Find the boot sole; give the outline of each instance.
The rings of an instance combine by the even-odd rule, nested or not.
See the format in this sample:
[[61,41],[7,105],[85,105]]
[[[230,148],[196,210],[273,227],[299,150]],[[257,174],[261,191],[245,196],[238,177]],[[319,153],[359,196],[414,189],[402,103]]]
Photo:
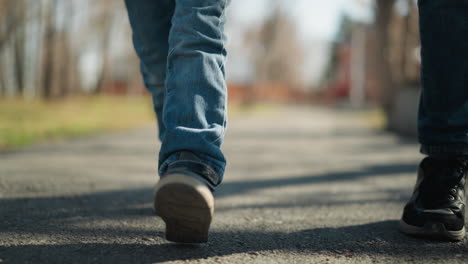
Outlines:
[[455,231],[451,231],[446,229],[444,224],[442,223],[428,222],[422,227],[415,226],[407,224],[402,218],[399,223],[399,230],[403,233],[408,235],[427,238],[431,239],[451,241],[460,241],[464,239],[465,235],[465,226],[461,230]]
[[175,174],[162,178],[156,186],[155,200],[154,205],[156,214],[162,218],[166,225],[166,239],[173,242],[182,243],[206,243],[208,240],[208,233],[214,212],[214,199],[212,194],[208,187],[193,177],[181,174]]

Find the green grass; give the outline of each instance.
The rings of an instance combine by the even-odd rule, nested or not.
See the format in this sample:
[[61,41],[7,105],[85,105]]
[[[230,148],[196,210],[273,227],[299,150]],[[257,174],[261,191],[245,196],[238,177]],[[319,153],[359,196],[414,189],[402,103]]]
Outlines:
[[154,121],[150,97],[122,97],[98,96],[96,97],[83,97],[50,102],[15,100],[0,100],[0,150],[13,149],[39,142],[87,135],[99,132],[116,131],[145,126]]
[[[77,137],[103,132],[117,131],[145,126],[155,121],[150,96],[143,96],[133,97],[98,96],[94,97],[82,97],[50,102],[15,100],[0,100],[0,150],[13,149],[39,142]],[[273,104],[256,104],[246,107],[242,105],[230,103],[229,112],[231,117],[241,116],[254,113],[263,116],[276,113],[281,106]],[[358,115],[368,121],[371,127],[379,129],[384,128],[386,123],[385,116],[381,110],[360,111]]]

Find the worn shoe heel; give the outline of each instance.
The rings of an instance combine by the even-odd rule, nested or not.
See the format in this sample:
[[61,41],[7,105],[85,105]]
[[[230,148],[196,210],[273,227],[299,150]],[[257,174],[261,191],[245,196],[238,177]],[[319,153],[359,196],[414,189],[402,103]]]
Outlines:
[[155,202],[155,213],[160,216],[166,225],[166,239],[173,242],[182,243],[204,243],[208,241],[208,233],[214,212],[214,199],[212,194],[208,187],[193,177],[180,174],[162,178],[156,187]]

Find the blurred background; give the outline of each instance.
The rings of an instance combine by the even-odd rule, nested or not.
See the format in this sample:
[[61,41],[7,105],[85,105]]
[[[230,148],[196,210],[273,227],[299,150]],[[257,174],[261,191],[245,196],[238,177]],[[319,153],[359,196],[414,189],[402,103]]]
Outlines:
[[[227,29],[229,55],[227,68],[230,104],[235,107],[247,107],[259,104],[314,104],[357,109],[376,109],[382,115],[382,127],[408,135],[414,135],[419,84],[419,45],[417,5],[415,0],[295,0],[293,4],[287,0],[247,0],[233,0],[229,9]],[[52,139],[141,126],[154,121],[151,104],[141,80],[138,61],[131,42],[131,32],[123,0],[0,0],[0,149],[10,149],[47,139]]]

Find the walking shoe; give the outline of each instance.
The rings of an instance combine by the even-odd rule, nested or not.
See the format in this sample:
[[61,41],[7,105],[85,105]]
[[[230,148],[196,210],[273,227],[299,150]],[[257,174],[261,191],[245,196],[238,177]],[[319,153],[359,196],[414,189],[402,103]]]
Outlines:
[[173,242],[182,243],[203,243],[208,241],[208,233],[214,212],[214,198],[211,190],[204,181],[208,180],[216,183],[217,179],[217,175],[212,168],[203,163],[193,154],[189,152],[181,152],[179,159],[169,164],[167,171],[162,176],[156,187],[154,206],[156,214],[162,218],[166,225],[166,239]]
[[468,158],[456,158],[438,159],[430,157],[426,157],[419,166],[417,182],[412,196],[410,200],[406,205],[400,223],[399,230],[405,234],[443,240],[457,241],[462,240],[465,236],[465,184],[468,165]]

